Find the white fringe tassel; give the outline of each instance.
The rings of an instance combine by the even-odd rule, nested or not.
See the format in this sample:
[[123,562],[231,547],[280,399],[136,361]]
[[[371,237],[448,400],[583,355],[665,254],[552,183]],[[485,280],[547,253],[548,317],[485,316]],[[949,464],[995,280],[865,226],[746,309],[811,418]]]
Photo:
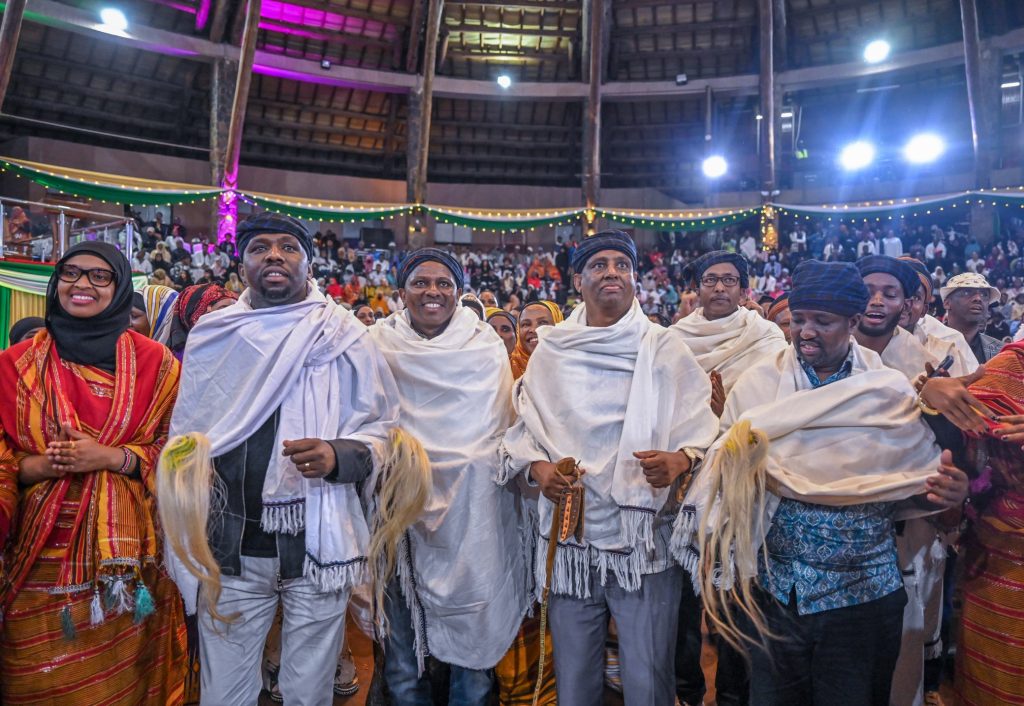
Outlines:
[[342,565],[322,566],[307,554],[304,561],[303,575],[324,592],[331,592],[346,589],[351,589],[369,580],[366,557],[361,557]]
[[305,501],[276,505],[264,505],[261,518],[261,528],[266,532],[296,535],[305,529]]
[[425,669],[425,659],[429,655],[424,634],[425,626],[421,624],[420,618],[421,616],[415,592],[412,574],[414,570],[412,564],[408,532],[400,545],[397,571],[400,589],[406,601],[412,619],[414,636],[413,648],[417,658],[418,676],[423,676]]

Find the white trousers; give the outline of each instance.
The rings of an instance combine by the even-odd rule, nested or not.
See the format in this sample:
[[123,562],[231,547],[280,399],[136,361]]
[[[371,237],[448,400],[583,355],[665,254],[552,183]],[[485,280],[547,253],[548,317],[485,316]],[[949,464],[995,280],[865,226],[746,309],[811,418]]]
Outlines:
[[922,706],[924,694],[923,685],[925,660],[938,656],[941,651],[940,633],[946,546],[945,537],[925,518],[906,520],[903,534],[898,536],[896,542],[908,600],[904,610],[903,630],[900,653],[894,673],[890,701],[891,706]]
[[262,685],[261,664],[264,645],[279,602],[282,608],[281,667],[279,683],[284,702],[289,706],[328,706],[333,703],[333,686],[337,659],[344,635],[346,606],[350,591],[320,592],[305,578],[280,580],[278,559],[243,556],[241,577],[222,576],[222,591],[216,610],[225,615],[239,614],[236,622],[228,624],[213,620],[201,604],[199,624],[202,706],[256,706]]

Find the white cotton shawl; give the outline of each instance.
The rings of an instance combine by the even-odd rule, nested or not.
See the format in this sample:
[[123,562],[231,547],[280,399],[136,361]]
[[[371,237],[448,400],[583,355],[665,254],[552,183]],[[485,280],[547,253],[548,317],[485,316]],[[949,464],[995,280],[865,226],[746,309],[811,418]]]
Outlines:
[[[755,542],[759,547],[767,534],[780,496],[808,503],[835,506],[898,501],[926,492],[925,479],[937,472],[940,451],[915,402],[915,394],[904,374],[884,366],[878,355],[851,340],[854,366],[849,377],[813,389],[793,347],[756,365],[740,378],[727,399],[721,427],[726,432],[736,421],[750,420],[752,428],[762,430],[770,440],[767,462],[770,492],[764,508],[751,508],[751,517],[736,520],[756,523]],[[697,527],[716,520],[717,500],[711,497],[711,466],[727,435],[723,434],[711,449],[687,494],[676,523],[671,549],[679,562],[696,578],[698,568]],[[742,576],[756,576],[757,566],[736,567]],[[929,513],[909,511],[903,517]]]
[[888,367],[903,373],[912,384],[922,374],[926,373],[925,363],[931,363],[934,367],[939,361],[915,337],[903,329],[897,326],[892,337],[880,355],[882,363]]
[[493,329],[468,309],[459,306],[445,331],[433,339],[422,338],[411,326],[407,311],[396,313],[370,327],[371,334],[395,375],[400,395],[402,425],[422,441],[432,465],[433,489],[422,517],[409,529],[398,569],[403,592],[413,615],[417,654],[421,661],[428,654],[444,662],[471,669],[490,669],[505,653],[516,635],[528,605],[526,556],[514,492],[492,482],[498,465],[498,443],[512,421],[512,377],[506,348]]
[[743,372],[764,357],[784,350],[788,345],[780,328],[757,313],[742,306],[737,311],[726,317],[715,320],[705,319],[703,308],[699,308],[673,325],[683,333],[688,346],[705,372],[717,371],[722,377],[723,387],[727,395]]
[[[209,438],[214,459],[240,445],[279,408],[280,418],[274,449],[283,449],[283,440],[347,438],[364,443],[374,452],[398,419],[397,390],[387,365],[366,335],[367,328],[350,313],[322,295],[311,282],[306,299],[299,303],[253,310],[247,290],[235,305],[203,317],[189,335],[184,355],[178,396],[171,422],[170,436],[199,431]],[[265,477],[261,526],[265,531],[295,534],[305,530],[306,556],[303,573],[321,590],[330,591],[355,586],[365,579],[365,551],[370,537],[355,486],[304,478],[289,458],[274,452]],[[193,612],[198,584],[181,566],[173,575]]]
[[[639,590],[641,575],[668,567],[653,567],[655,517],[676,489],[652,488],[633,452],[651,450],[705,449],[717,435],[718,421],[710,409],[710,383],[677,330],[651,324],[635,301],[628,314],[607,328],[587,326],[585,304],[577,308],[564,323],[538,330],[539,342],[524,376],[518,382],[514,400],[520,416],[503,441],[504,468],[499,483],[527,470],[533,461],[574,457],[586,472],[582,477],[585,494],[584,547],[597,551],[595,558],[603,581],[611,568],[621,588]],[[587,559],[587,552],[576,551],[560,543],[552,583],[553,591],[584,597],[589,594],[589,560],[582,567],[576,558]],[[549,531],[554,505],[541,495],[539,502],[539,529],[542,539]],[[538,566],[539,582],[543,582],[543,566]],[[537,554],[547,550],[541,541]]]
[[[959,353],[958,358],[964,370],[963,375],[972,373],[979,367],[979,363],[969,344],[960,332],[944,324],[934,317],[926,314],[917,324],[914,332],[919,341],[931,350],[935,348],[936,343],[929,347],[927,341],[929,337],[953,344]],[[955,375],[951,369],[951,375]],[[945,357],[945,354],[939,358]]]

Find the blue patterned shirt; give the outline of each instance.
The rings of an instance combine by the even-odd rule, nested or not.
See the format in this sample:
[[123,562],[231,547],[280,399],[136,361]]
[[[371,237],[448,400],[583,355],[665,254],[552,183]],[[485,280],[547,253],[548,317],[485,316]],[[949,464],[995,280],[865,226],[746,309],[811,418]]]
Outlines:
[[[901,588],[902,582],[895,545],[892,503],[875,503],[836,507],[813,504],[782,498],[765,542],[767,553],[762,564],[759,579],[761,585],[783,604],[789,604],[791,595],[795,595],[798,614],[810,614],[864,603],[881,598]],[[852,370],[852,351],[838,371],[822,382],[809,364],[800,361],[812,385],[816,388],[848,377]]]

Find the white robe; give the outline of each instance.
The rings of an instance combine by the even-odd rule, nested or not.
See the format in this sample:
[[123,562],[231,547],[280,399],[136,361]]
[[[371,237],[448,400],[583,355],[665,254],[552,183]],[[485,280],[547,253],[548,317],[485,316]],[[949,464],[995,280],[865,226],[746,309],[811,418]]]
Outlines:
[[[649,450],[676,451],[687,448],[703,451],[715,437],[719,422],[710,409],[710,381],[686,346],[679,331],[650,323],[635,300],[630,311],[610,327],[587,326],[585,304],[577,308],[563,324],[538,330],[540,340],[524,376],[516,385],[515,404],[520,417],[504,438],[502,483],[527,470],[533,461],[574,458],[585,471],[581,481],[585,489],[584,535],[582,544],[571,538],[558,546],[551,585],[552,592],[582,598],[590,595],[591,567],[596,567],[603,585],[611,572],[622,589],[639,591],[643,575],[660,572],[671,566],[668,545],[676,500],[674,488],[655,489],[649,484],[632,452]],[[547,543],[554,507],[543,495],[539,500],[538,584],[544,585]],[[666,506],[673,508],[666,518]]]
[[925,363],[931,363],[934,367],[939,361],[916,338],[905,330],[897,326],[892,337],[880,355],[882,362],[885,366],[903,373],[913,385],[918,376],[926,372]]
[[[925,479],[937,471],[940,451],[915,402],[917,396],[903,374],[884,367],[879,356],[852,340],[853,368],[849,377],[813,389],[793,347],[760,362],[740,378],[727,399],[722,418],[723,433],[739,420],[748,420],[770,438],[766,469],[775,490],[768,493],[763,507],[753,508],[749,517],[735,519],[755,523],[755,547],[760,546],[768,532],[780,496],[809,503],[842,506],[871,502],[891,502],[908,498],[925,492]],[[712,496],[714,460],[727,435],[723,434],[708,453],[703,466],[688,491],[675,528],[671,546],[675,556],[696,579],[700,566],[697,542],[699,524],[717,521],[718,499]],[[741,576],[756,578],[758,566],[735,567]],[[928,512],[910,509],[901,517],[920,516]]]
[[514,491],[494,484],[500,438],[512,421],[512,377],[505,345],[493,330],[470,310],[459,306],[446,330],[433,339],[422,338],[411,326],[407,311],[394,314],[368,329],[390,366],[399,388],[401,424],[422,442],[431,461],[434,486],[422,517],[410,528],[398,569],[402,590],[414,618],[417,654],[421,658],[429,654],[444,662],[469,669],[491,669],[506,652],[516,634],[528,606],[528,572]]
[[741,374],[762,358],[784,350],[788,345],[780,328],[754,311],[741,307],[733,314],[717,320],[707,320],[703,314],[703,308],[699,308],[673,325],[682,332],[686,343],[705,372],[717,371],[721,375],[724,390],[727,395]]
[[[932,338],[953,345],[959,355],[954,355],[955,360],[960,369],[965,371],[960,375],[972,374],[979,366],[979,362],[963,335],[958,331],[944,324],[937,319],[929,315],[925,315],[916,325],[914,333],[918,340],[936,355],[940,349],[937,343],[929,343],[927,339]],[[939,359],[945,357],[945,352]],[[951,375],[955,375],[951,370]]]

